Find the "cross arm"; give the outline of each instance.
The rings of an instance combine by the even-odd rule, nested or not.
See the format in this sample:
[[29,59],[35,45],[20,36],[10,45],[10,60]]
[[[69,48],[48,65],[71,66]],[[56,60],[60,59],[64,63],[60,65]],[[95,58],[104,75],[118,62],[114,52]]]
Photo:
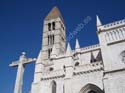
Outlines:
[[23,61],[21,62],[20,61],[16,61],[12,62],[9,66],[11,67],[15,67],[19,65],[21,63],[24,65],[27,64],[31,63],[36,61],[36,59],[28,58]]

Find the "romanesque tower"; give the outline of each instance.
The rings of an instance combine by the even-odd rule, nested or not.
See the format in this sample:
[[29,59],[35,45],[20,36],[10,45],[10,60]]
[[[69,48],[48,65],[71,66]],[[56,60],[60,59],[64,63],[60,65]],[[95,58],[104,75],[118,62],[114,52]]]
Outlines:
[[65,49],[65,40],[66,42],[65,37],[65,30],[64,21],[62,17],[60,12],[57,7],[54,7],[45,19],[44,22],[43,36],[42,51],[43,58],[44,62],[46,59],[46,61],[50,59],[51,54],[53,46],[55,46],[55,47],[57,51],[57,55],[61,53],[64,53]]
[[66,44],[65,39],[66,39],[65,28],[64,21],[60,12],[58,8],[56,7],[54,7],[47,16],[48,17],[45,17],[43,28],[43,29],[42,33],[43,31],[42,44],[42,48],[37,59],[35,66],[34,85],[33,83],[34,87],[33,88],[37,87],[38,89],[39,83],[41,80],[42,73],[46,72],[50,70],[51,70],[53,69],[49,67],[53,64],[52,63],[51,59],[58,55],[60,55],[64,53],[66,49],[64,48],[66,48]]

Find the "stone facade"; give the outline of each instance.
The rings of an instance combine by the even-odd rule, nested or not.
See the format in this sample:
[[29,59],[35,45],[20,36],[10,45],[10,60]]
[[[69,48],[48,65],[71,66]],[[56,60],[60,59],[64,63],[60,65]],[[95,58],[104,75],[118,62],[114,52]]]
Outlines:
[[70,49],[70,44],[68,43],[66,48],[66,29],[64,23],[64,21],[57,7],[54,7],[52,10],[45,19],[44,22],[43,36],[42,43],[42,48],[37,59],[35,66],[34,80],[32,84],[32,86],[31,93],[125,93],[125,20],[123,20],[104,25],[102,25],[100,20],[98,16],[97,17],[97,33],[99,40],[99,44],[94,45],[82,48],[81,49],[78,40],[76,40],[76,43],[75,50]]

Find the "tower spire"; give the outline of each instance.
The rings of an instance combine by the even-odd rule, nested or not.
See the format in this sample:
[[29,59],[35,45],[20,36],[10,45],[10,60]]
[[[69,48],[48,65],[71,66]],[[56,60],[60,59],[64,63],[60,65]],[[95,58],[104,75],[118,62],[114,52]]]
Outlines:
[[96,17],[96,26],[98,27],[102,25],[102,24],[97,14]]

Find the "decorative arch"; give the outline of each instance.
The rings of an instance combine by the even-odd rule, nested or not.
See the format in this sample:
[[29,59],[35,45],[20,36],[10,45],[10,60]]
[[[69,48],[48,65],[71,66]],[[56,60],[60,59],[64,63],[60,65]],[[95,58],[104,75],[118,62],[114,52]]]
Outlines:
[[56,93],[56,91],[57,85],[55,81],[53,80],[51,84],[51,93]]
[[93,84],[88,84],[86,85],[81,89],[79,93],[104,93],[103,90],[102,90],[97,86]]

